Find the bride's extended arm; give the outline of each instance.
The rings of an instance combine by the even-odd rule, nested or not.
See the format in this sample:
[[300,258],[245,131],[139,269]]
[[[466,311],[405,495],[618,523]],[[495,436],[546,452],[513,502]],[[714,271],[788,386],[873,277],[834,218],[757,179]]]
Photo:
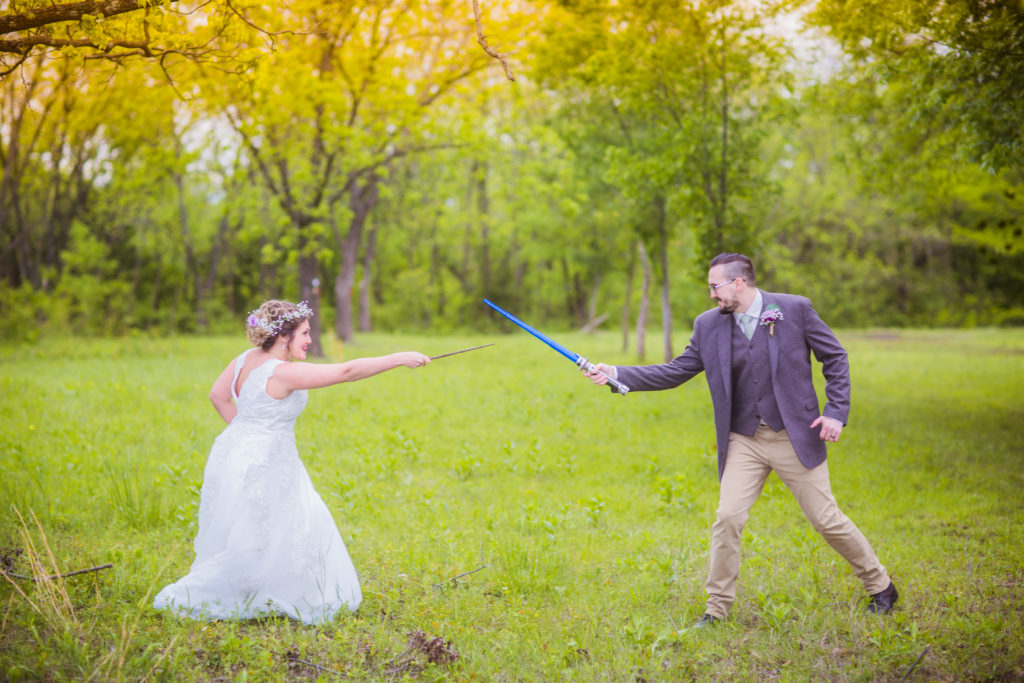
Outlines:
[[280,398],[279,394],[287,394],[295,390],[319,388],[341,383],[361,380],[383,372],[403,366],[414,368],[430,363],[429,357],[417,352],[400,352],[383,356],[362,358],[338,364],[317,364],[301,362],[286,363],[278,367],[268,382],[268,394]]
[[233,371],[234,361],[232,361],[225,369],[217,379],[211,389],[209,397],[215,408],[225,422],[230,423],[237,414],[237,408],[232,400],[231,385],[234,375]]

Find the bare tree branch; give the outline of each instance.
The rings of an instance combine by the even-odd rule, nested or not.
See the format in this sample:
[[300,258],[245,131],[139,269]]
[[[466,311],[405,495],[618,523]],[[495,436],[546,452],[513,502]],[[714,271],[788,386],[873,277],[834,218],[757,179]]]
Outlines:
[[124,48],[131,51],[130,54],[146,54],[150,46],[144,42],[112,40],[100,45],[89,39],[73,39],[61,38],[40,34],[12,39],[0,40],[0,52],[7,52],[21,55],[27,50],[38,46],[57,47],[91,48],[102,51],[107,52],[115,48]]
[[106,564],[73,571],[62,574],[46,576],[30,576],[14,573],[0,567],[0,574],[10,577],[37,582],[60,579],[78,575],[100,571],[112,568],[113,564],[108,563]]
[[23,54],[19,54],[21,58],[16,61],[7,68],[0,72],[0,79],[2,79],[15,71],[27,60],[29,56],[28,51]]
[[501,63],[507,78],[511,81],[516,81],[509,65],[505,54],[496,51],[488,45],[487,41],[483,33],[479,3],[479,0],[473,0],[473,5],[475,24],[477,37],[477,41],[486,53]]
[[272,44],[276,46],[276,37],[282,35],[312,35],[308,33],[302,33],[288,30],[272,32],[257,25],[252,22],[229,1],[226,4],[230,11],[244,23],[255,30],[268,36],[271,40]]

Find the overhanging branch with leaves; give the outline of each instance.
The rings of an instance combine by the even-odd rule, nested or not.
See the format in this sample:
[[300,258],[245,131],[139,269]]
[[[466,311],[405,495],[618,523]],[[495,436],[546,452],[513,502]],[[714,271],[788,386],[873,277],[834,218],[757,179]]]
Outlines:
[[109,17],[140,9],[173,3],[178,0],[83,0],[85,1],[27,8],[17,12],[0,16],[0,35],[33,29],[56,23],[81,20],[84,16],[98,16]]

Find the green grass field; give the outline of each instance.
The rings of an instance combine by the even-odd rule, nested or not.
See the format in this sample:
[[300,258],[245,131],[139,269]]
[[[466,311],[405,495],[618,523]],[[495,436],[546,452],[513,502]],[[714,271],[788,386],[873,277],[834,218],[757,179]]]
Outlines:
[[[841,332],[851,358],[854,409],[841,443],[830,448],[831,483],[839,504],[869,538],[902,592],[898,610],[884,619],[866,613],[864,593],[848,567],[812,530],[789,493],[773,475],[745,530],[740,595],[731,620],[713,630],[687,631],[703,610],[708,545],[717,497],[711,406],[703,377],[673,391],[619,397],[592,386],[566,361],[528,336],[435,338],[368,335],[343,350],[345,359],[411,348],[433,354],[495,340],[495,347],[315,392],[298,424],[298,447],[315,485],[333,512],[363,582],[365,600],[358,612],[317,628],[282,619],[204,623],[181,621],[149,608],[156,590],[187,572],[206,452],[222,426],[206,397],[211,384],[245,339],[46,340],[34,346],[0,348],[0,560],[14,573],[43,575],[110,564],[114,567],[51,582],[0,579],[0,679],[194,680],[381,679],[466,680],[901,680],[927,647],[909,678],[928,681],[1017,680],[1024,677],[1024,445],[1024,331]],[[567,345],[603,361],[629,363],[614,334],[558,336]],[[458,658],[435,656],[409,643],[413,631],[444,639]]]

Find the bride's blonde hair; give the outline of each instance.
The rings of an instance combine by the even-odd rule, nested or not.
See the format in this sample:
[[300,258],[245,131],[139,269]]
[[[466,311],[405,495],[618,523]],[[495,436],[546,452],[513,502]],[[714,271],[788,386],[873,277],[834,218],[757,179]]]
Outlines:
[[268,300],[248,315],[246,331],[249,339],[255,346],[267,351],[279,337],[291,338],[300,324],[312,315],[312,311],[305,301],[296,304],[280,300]]

